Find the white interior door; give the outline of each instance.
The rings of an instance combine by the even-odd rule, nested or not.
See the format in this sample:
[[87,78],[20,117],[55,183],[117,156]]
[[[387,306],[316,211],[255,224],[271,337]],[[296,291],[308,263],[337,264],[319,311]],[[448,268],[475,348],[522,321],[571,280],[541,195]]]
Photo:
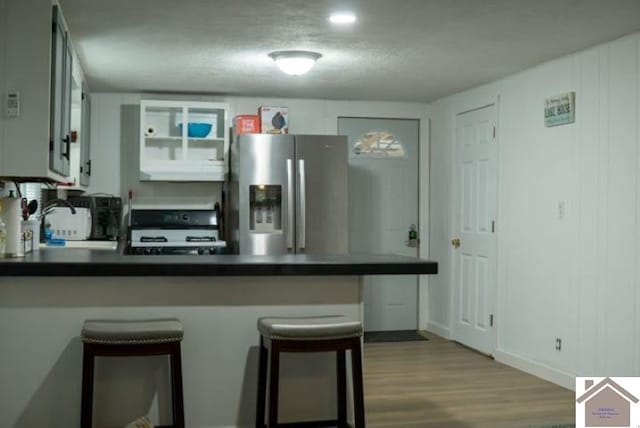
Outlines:
[[[418,257],[417,240],[409,242],[409,231],[412,224],[418,229],[418,168],[419,120],[364,118],[338,118],[338,133],[349,137],[349,247],[351,253],[365,253],[394,254]],[[385,276],[366,276],[364,287],[364,326],[366,331],[413,330],[417,328],[418,277],[413,275],[401,276]]]
[[493,353],[493,308],[496,279],[496,246],[495,223],[497,211],[497,145],[495,123],[495,105],[486,107],[458,115],[456,119],[456,130],[454,194],[454,233],[452,240],[454,279],[453,296],[453,339],[487,354]]

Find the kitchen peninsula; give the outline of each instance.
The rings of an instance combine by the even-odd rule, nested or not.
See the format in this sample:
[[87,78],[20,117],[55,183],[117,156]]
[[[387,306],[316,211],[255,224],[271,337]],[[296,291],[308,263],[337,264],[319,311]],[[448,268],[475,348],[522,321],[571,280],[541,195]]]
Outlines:
[[[185,409],[187,427],[231,427],[252,425],[255,402],[258,348],[257,317],[269,315],[289,316],[339,314],[362,320],[362,276],[382,274],[437,274],[437,262],[397,256],[372,255],[210,256],[191,257],[153,256],[127,256],[107,251],[72,249],[43,249],[22,259],[0,259],[0,334],[3,339],[3,351],[0,355],[0,378],[11,395],[0,402],[0,412],[8,426],[79,426],[80,407],[81,344],[79,335],[83,320],[90,318],[137,318],[176,317],[182,320],[186,332],[182,344]],[[156,423],[165,423],[172,417],[167,411],[167,369],[164,359],[155,358],[103,359],[98,362],[96,376],[95,417],[101,426],[120,426],[149,411]],[[287,355],[283,362],[281,414],[284,420],[296,418],[325,418],[335,411],[333,369],[335,357],[313,355]]]

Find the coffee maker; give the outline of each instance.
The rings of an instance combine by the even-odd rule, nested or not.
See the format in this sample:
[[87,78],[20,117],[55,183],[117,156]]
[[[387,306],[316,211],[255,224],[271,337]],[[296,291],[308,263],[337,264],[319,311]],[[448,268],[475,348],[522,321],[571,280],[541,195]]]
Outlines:
[[121,226],[122,220],[122,202],[121,198],[112,196],[88,195],[86,196],[70,196],[66,199],[75,207],[80,208],[88,208],[91,213],[91,219],[92,225],[89,240],[119,240],[122,228]]

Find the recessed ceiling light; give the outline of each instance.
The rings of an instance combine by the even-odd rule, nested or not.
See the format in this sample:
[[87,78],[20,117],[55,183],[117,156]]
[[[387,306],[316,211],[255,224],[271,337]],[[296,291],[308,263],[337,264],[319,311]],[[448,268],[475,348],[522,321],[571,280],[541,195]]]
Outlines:
[[307,73],[313,66],[318,59],[322,57],[321,53],[306,51],[290,50],[292,51],[278,51],[270,53],[268,56],[272,58],[279,68],[285,73],[291,75],[301,75]]
[[351,12],[340,12],[336,13],[330,14],[329,21],[335,24],[351,24],[355,22],[356,20],[356,15]]

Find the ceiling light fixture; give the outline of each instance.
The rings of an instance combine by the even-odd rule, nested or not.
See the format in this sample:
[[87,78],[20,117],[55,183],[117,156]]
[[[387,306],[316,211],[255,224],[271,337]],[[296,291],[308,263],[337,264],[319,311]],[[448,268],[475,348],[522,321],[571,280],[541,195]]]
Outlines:
[[322,57],[320,53],[308,51],[291,50],[289,51],[278,51],[270,53],[268,56],[273,59],[279,68],[285,73],[291,75],[301,75],[307,73],[313,66],[318,59]]
[[355,22],[356,20],[356,15],[351,12],[337,12],[339,13],[334,13],[330,15],[329,20],[331,23],[344,25],[345,24],[351,24]]

